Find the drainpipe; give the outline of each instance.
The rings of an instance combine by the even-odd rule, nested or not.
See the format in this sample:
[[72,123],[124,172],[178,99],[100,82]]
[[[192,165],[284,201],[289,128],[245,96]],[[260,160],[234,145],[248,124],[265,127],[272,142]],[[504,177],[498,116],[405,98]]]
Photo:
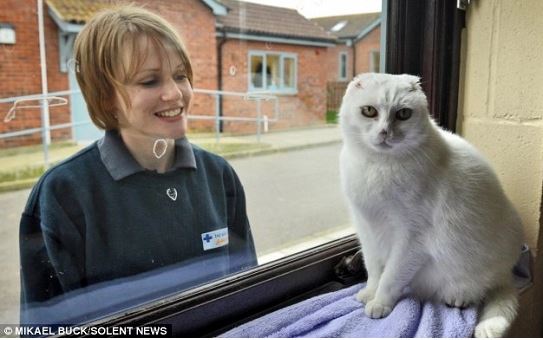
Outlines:
[[[221,37],[217,45],[217,68],[218,72],[217,77],[218,89],[219,91],[223,90],[223,77],[222,73],[223,65],[222,59],[223,55],[223,46],[226,41],[226,32],[221,28]],[[219,95],[218,99],[219,113],[219,117],[223,117],[223,96]],[[219,125],[219,130],[222,134],[223,130],[223,120],[220,120]]]

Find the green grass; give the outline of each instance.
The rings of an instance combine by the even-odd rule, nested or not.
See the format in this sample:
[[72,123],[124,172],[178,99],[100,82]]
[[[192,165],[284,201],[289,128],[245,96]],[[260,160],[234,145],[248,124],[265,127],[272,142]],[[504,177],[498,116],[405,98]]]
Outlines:
[[[40,143],[40,145],[25,146],[8,148],[4,149],[0,149],[0,157],[6,157],[18,155],[21,155],[38,152],[39,153],[43,152],[43,147]],[[74,142],[56,142],[49,145],[49,150],[53,150],[68,147],[74,146],[77,144]]]
[[0,183],[7,182],[22,180],[27,179],[40,177],[45,171],[45,166],[28,166],[26,167],[15,170],[5,171],[0,171]]
[[206,150],[223,156],[235,153],[251,151],[264,150],[270,148],[271,146],[267,144],[261,143],[200,143],[199,146]]
[[338,122],[338,115],[337,111],[336,111],[331,110],[326,112],[326,122],[330,124],[337,124]]

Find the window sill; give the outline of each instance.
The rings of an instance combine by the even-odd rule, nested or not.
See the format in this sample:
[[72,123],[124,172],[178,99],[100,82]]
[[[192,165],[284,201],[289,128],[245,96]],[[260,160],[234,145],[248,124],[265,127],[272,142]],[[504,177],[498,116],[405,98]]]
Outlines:
[[238,325],[285,306],[286,300],[293,303],[300,297],[307,298],[307,292],[316,291],[335,282],[341,285],[333,269],[344,256],[352,255],[359,249],[358,240],[354,234],[346,237],[282,259],[262,265],[246,272],[211,283],[147,305],[140,309],[94,322],[96,324],[106,326],[162,324],[172,324],[173,337],[191,337],[214,336]]

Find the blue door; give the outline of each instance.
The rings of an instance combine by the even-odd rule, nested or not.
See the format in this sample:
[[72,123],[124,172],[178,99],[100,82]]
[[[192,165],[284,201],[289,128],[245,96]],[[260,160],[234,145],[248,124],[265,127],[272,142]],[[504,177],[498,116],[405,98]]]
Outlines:
[[78,91],[71,94],[70,99],[71,118],[74,125],[72,129],[72,134],[75,141],[82,144],[88,144],[102,137],[104,133],[104,131],[97,128],[92,122],[88,114],[87,107],[76,80],[75,73],[72,68],[68,68],[70,91]]

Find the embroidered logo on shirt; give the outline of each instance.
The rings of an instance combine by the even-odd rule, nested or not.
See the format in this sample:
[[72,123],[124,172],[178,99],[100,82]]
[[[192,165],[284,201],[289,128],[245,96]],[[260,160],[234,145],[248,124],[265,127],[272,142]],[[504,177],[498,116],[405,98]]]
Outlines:
[[201,234],[203,246],[204,251],[208,250],[213,249],[227,245],[229,243],[228,236],[228,228],[223,228],[221,229],[212,231]]
[[172,200],[175,201],[176,201],[177,197],[177,192],[176,188],[168,188],[166,192],[168,197]]

